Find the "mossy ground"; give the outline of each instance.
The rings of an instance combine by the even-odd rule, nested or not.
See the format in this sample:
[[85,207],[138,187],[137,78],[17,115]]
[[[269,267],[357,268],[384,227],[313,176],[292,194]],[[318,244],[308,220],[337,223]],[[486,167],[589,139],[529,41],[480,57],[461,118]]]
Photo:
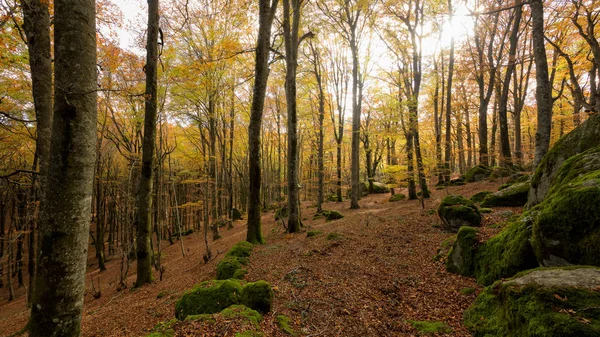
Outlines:
[[323,233],[322,231],[318,230],[309,230],[311,231],[307,231],[307,237],[314,237],[319,235]]
[[408,321],[413,327],[415,329],[421,333],[427,334],[442,333],[446,334],[452,332],[452,329],[446,324],[442,322],[436,321]]
[[500,282],[486,288],[476,301],[464,314],[465,325],[477,336],[538,337],[591,337],[600,335],[600,293],[596,291],[580,289],[569,287],[554,287],[544,288],[534,284],[523,286],[514,285],[509,282]]
[[338,240],[343,238],[344,237],[343,235],[336,232],[332,232],[328,234],[326,238],[328,240]]
[[405,199],[407,197],[403,194],[399,193],[397,194],[395,194],[389,198],[389,202],[395,202],[400,201]]
[[290,326],[291,320],[288,316],[284,315],[277,315],[276,320],[277,324],[281,330],[282,331],[291,336],[298,336],[298,333]]

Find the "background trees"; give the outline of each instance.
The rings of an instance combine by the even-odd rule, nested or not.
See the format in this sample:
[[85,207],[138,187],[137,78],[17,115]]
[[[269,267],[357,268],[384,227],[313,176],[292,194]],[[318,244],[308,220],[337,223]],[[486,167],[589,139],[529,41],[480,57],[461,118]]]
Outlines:
[[[291,218],[285,221],[290,231],[298,231],[301,217],[295,210],[298,202],[322,203],[349,200],[349,207],[356,208],[364,188],[380,181],[417,199],[417,185],[425,199],[431,183],[447,183],[474,165],[516,164],[530,169],[553,142],[600,108],[600,49],[598,45],[598,4],[589,1],[512,3],[497,1],[352,1],[324,0],[306,2],[290,1],[285,12],[278,1],[193,1],[171,0],[162,2],[161,33],[149,40],[161,42],[156,74],[158,86],[146,93],[143,82],[152,72],[152,62],[146,60],[147,37],[145,16],[123,15],[112,1],[98,1],[96,12],[99,25],[97,43],[98,121],[95,126],[93,194],[89,203],[92,210],[90,238],[96,250],[97,266],[102,270],[105,259],[119,258],[123,265],[120,286],[125,288],[129,265],[137,257],[133,247],[144,246],[159,273],[161,238],[182,245],[181,236],[195,231],[203,233],[205,261],[212,259],[211,244],[241,211],[248,219],[247,241],[262,243],[261,211],[287,207]],[[49,143],[51,112],[50,40],[52,3],[34,0],[2,3],[0,21],[2,52],[0,56],[0,213],[0,284],[13,290],[13,297],[23,295],[20,286],[33,279],[36,231],[45,209],[42,199]],[[156,122],[142,113],[150,97],[156,110]],[[143,195],[153,195],[153,204],[146,212]],[[139,270],[151,266],[138,254]],[[127,30],[128,45],[119,38],[120,30]],[[137,221],[140,212],[148,216],[147,224]],[[306,32],[310,32],[310,43],[300,43]],[[76,91],[55,85],[54,89]]]

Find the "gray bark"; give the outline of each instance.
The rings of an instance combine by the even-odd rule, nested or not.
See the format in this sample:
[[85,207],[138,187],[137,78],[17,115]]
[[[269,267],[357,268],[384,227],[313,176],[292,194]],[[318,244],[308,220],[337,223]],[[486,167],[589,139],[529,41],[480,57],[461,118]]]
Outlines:
[[55,62],[54,117],[46,191],[40,223],[37,273],[30,322],[30,336],[79,336],[85,288],[85,278],[95,159],[97,108],[96,104],[97,90],[95,0],[56,0],[54,16]]

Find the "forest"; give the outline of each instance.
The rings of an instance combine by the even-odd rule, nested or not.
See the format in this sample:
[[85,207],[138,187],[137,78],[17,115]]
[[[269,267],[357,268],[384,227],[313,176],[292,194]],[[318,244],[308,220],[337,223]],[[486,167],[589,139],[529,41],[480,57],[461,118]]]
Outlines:
[[0,336],[238,336],[600,336],[600,47],[600,1],[589,0],[0,0]]

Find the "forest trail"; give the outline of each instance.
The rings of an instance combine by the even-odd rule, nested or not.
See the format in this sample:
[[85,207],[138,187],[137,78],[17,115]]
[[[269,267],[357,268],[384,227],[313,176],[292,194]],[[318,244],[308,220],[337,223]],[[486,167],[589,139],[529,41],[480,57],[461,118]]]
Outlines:
[[[273,311],[264,317],[260,327],[266,336],[287,336],[276,326],[275,317],[282,313],[292,318],[291,326],[302,336],[416,336],[420,334],[411,323],[417,321],[442,322],[448,326],[446,336],[470,336],[461,325],[462,313],[474,300],[481,288],[474,280],[445,272],[444,263],[433,259],[441,243],[452,234],[440,229],[441,221],[435,211],[446,190],[435,190],[422,209],[420,200],[389,202],[389,194],[373,194],[360,200],[361,209],[349,210],[349,200],[342,203],[325,203],[323,208],[337,210],[345,214],[343,219],[327,222],[323,219],[312,219],[316,208],[308,202],[302,205],[304,232],[296,235],[287,234],[281,224],[275,222],[272,211],[263,215],[263,230],[267,243],[254,249],[246,280],[264,279],[272,284],[275,294]],[[215,267],[229,247],[245,238],[245,220],[235,222],[235,229],[223,230],[223,238],[211,244],[215,258],[205,265],[202,260],[204,250],[200,232],[184,237],[185,257],[181,254],[179,243],[170,246],[164,242],[163,257],[166,270],[163,280],[138,289],[131,288],[135,278],[135,262],[129,267],[128,289],[116,291],[121,266],[119,257],[112,257],[107,264],[108,271],[98,273],[92,247],[86,285],[85,308],[82,327],[83,336],[143,336],[149,333],[156,323],[174,318],[174,304],[183,292],[198,283],[215,277]],[[8,304],[4,287],[0,293],[0,334],[7,336],[23,327],[29,317],[25,306],[24,289],[17,289],[18,299]],[[207,332],[206,327],[188,323],[177,330],[176,336],[234,336],[234,327]],[[502,181],[475,183],[447,188],[449,193],[470,196],[482,190],[495,191]],[[498,208],[483,217],[484,234],[496,232],[490,225],[504,221],[519,210],[512,208]],[[92,295],[91,279],[100,280],[102,296],[95,300]],[[323,232],[311,238],[306,235],[309,229]]]

